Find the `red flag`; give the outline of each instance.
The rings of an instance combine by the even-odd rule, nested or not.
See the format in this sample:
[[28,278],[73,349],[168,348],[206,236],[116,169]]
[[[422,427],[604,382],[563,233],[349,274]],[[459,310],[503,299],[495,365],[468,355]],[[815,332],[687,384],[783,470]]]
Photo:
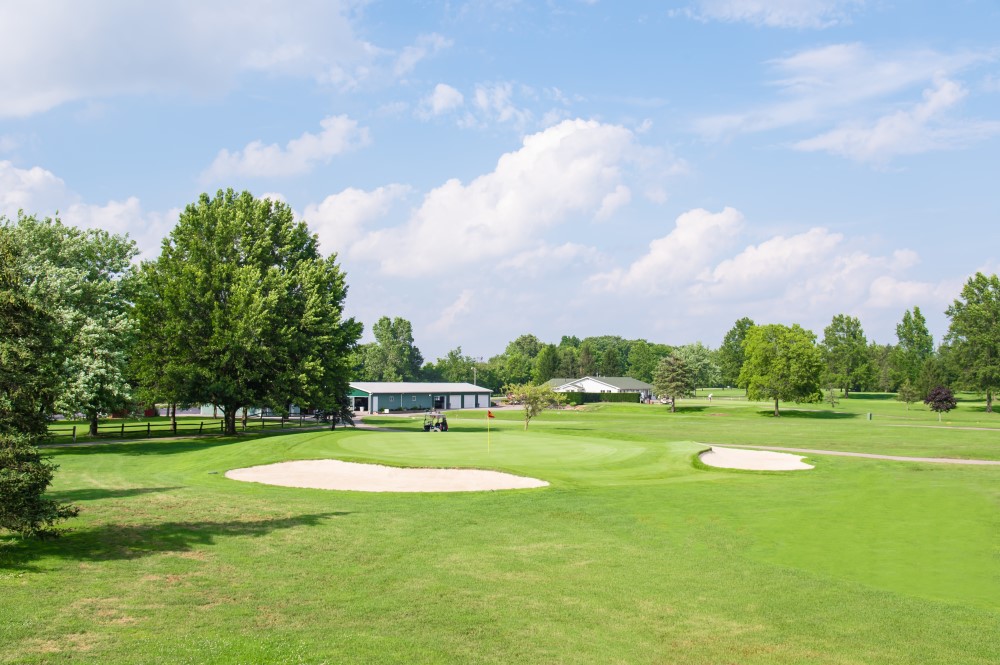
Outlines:
[[488,418],[495,418],[495,417],[491,410],[488,410]]

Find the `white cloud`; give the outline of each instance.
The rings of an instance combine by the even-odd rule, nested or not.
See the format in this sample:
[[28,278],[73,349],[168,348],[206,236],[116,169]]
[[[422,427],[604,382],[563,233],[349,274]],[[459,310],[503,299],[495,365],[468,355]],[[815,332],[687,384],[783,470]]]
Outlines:
[[448,332],[452,327],[458,317],[470,311],[474,295],[474,291],[470,289],[464,289],[455,301],[445,307],[438,319],[428,325],[430,331],[439,333]]
[[855,124],[842,126],[812,138],[795,143],[794,148],[804,151],[825,151],[859,161],[883,164],[896,155],[920,153],[957,147],[1000,132],[1000,122],[953,121],[945,117],[947,111],[957,105],[968,93],[954,81],[943,80],[934,88],[925,90],[922,102],[907,110],[901,110],[882,117],[870,125]]
[[608,195],[614,193],[622,182],[624,168],[639,151],[633,133],[624,127],[573,119],[524,138],[521,149],[501,156],[493,172],[480,176],[467,184],[451,180],[429,192],[404,227],[372,232],[352,248],[352,256],[378,261],[384,274],[409,275],[441,273],[463,265],[486,265],[490,260],[500,259],[534,244],[547,229],[563,222],[572,215],[591,217],[598,211]]
[[608,193],[603,199],[600,207],[595,215],[596,219],[603,220],[610,218],[619,209],[627,205],[631,200],[631,190],[626,185],[618,185],[613,192]]
[[8,161],[0,161],[0,214],[14,220],[19,210],[42,217],[58,215],[65,223],[83,228],[99,228],[112,233],[127,234],[137,242],[142,257],[149,258],[158,254],[161,240],[174,227],[181,209],[173,209],[164,213],[145,211],[137,197],[130,197],[122,201],[111,200],[104,205],[85,203],[80,196],[68,188],[63,180],[44,168],[36,167],[25,169],[18,168]]
[[869,298],[865,305],[875,308],[897,308],[904,309],[912,307],[913,303],[923,303],[927,305],[937,305],[940,310],[951,304],[960,292],[964,283],[965,279],[949,279],[938,282],[932,282],[900,279],[884,274],[871,282],[869,290]]
[[421,60],[451,46],[453,42],[436,33],[418,36],[417,43],[411,46],[404,48],[396,60],[393,70],[395,76],[400,77],[410,73]]
[[572,242],[568,242],[554,247],[544,243],[534,248],[516,254],[500,262],[498,267],[502,270],[512,270],[522,277],[537,277],[544,274],[560,271],[569,265],[576,265],[592,263],[599,259],[600,254],[596,248],[591,247]]
[[995,59],[996,52],[963,52],[948,54],[927,50],[916,50],[892,53],[874,53],[861,43],[831,45],[804,51],[769,62],[777,77],[770,83],[778,91],[779,101],[744,111],[705,117],[695,122],[695,129],[709,138],[719,138],[736,133],[757,132],[810,123],[821,123],[855,116],[866,107],[942,79],[950,77],[973,65]]
[[380,62],[391,60],[392,54],[359,38],[353,29],[360,3],[353,0],[299,3],[276,3],[269,0],[224,0],[208,3],[185,0],[166,0],[156,3],[124,3],[113,0],[94,0],[86,3],[37,0],[28,3],[0,3],[0,25],[4,25],[4,47],[0,53],[0,116],[27,116],[71,101],[122,94],[164,93],[215,96],[235,86],[242,72],[263,72],[274,75],[304,77],[341,85],[353,85],[370,77]]
[[736,209],[728,207],[716,214],[703,209],[695,209],[680,215],[670,233],[649,243],[649,251],[625,269],[618,269],[595,275],[590,280],[593,285],[608,291],[629,291],[640,288],[646,291],[659,292],[676,290],[679,284],[685,284],[706,269],[712,260],[732,244],[743,225],[743,215]]
[[454,110],[462,106],[464,102],[464,97],[460,91],[444,83],[439,83],[435,87],[432,93],[423,99],[417,112],[420,117],[427,119],[433,116],[437,116]]
[[848,22],[853,12],[864,6],[864,0],[698,0],[696,9],[690,13],[698,18],[731,22],[745,22],[762,26],[785,28],[823,28]]
[[[502,123],[509,123],[516,127],[521,128],[527,126],[533,117],[532,111],[516,106],[513,101],[514,93],[513,83],[505,82],[500,83],[477,84],[472,102],[480,117],[486,121]],[[476,120],[467,120],[465,124],[475,124]]]
[[333,252],[344,253],[366,232],[366,225],[373,223],[386,215],[395,203],[410,193],[410,187],[399,184],[393,184],[370,191],[366,191],[355,188],[348,188],[337,194],[331,195],[318,204],[311,204],[306,207],[303,217],[312,231],[318,235],[322,251],[328,254]]
[[252,177],[285,177],[304,174],[312,170],[317,164],[328,163],[332,157],[367,144],[370,140],[368,129],[359,127],[357,122],[344,115],[326,117],[320,123],[322,130],[318,135],[306,132],[296,139],[290,140],[284,148],[276,144],[265,145],[259,140],[249,143],[242,149],[231,153],[225,149],[221,150],[213,162],[202,175],[203,182],[213,182],[237,176]]

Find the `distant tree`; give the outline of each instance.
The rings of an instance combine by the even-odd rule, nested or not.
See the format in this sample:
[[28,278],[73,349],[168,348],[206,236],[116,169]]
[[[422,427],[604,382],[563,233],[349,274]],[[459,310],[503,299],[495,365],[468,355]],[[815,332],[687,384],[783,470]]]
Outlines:
[[832,409],[835,409],[839,402],[839,389],[830,384],[824,392],[824,401],[830,404]]
[[848,397],[851,389],[855,388],[859,374],[867,364],[867,342],[859,318],[838,313],[824,330],[822,347],[828,379],[843,390],[844,398]]
[[477,361],[473,358],[463,354],[461,346],[448,352],[444,358],[439,358],[436,363],[426,363],[422,371],[422,379],[430,381],[459,382],[472,382],[479,379],[476,370]]
[[870,389],[882,392],[890,392],[895,385],[893,363],[894,347],[890,345],[882,345],[872,341],[867,348],[867,356],[871,385]]
[[576,349],[581,345],[581,341],[578,337],[574,336],[566,336],[562,336],[558,346],[561,349],[568,348],[572,348]]
[[548,344],[544,344],[539,351],[538,355],[534,358],[533,379],[536,383],[541,384],[556,376],[559,365],[559,354],[555,345]]
[[334,256],[321,257],[316,236],[310,234],[306,224],[295,220],[291,208],[281,202],[255,198],[248,192],[236,193],[230,189],[211,197],[205,194],[186,208],[170,235],[164,240],[160,256],[149,269],[157,273],[157,300],[137,311],[141,343],[157,344],[156,326],[163,326],[184,341],[180,346],[167,348],[186,376],[183,402],[217,404],[224,414],[224,431],[235,434],[237,412],[248,406],[266,406],[285,411],[290,403],[331,411],[349,417],[344,399],[351,370],[351,352],[362,330],[359,323],[341,316],[348,286]]
[[513,355],[518,354],[527,358],[533,361],[544,345],[536,336],[529,334],[525,334],[520,336],[508,344],[505,350],[506,355]]
[[931,410],[937,412],[939,417],[940,423],[942,413],[950,411],[956,407],[957,403],[951,390],[943,386],[939,386],[932,389],[924,400]]
[[896,398],[897,400],[905,403],[908,411],[911,404],[921,400],[921,394],[919,390],[909,382],[907,378],[899,388]]
[[715,353],[700,342],[693,343],[676,348],[675,353],[684,360],[693,377],[696,387],[714,387],[720,385],[720,373],[715,358]]
[[745,359],[738,384],[746,389],[750,399],[774,401],[774,416],[779,416],[779,401],[816,402],[821,396],[819,384],[823,366],[821,354],[815,343],[815,335],[796,324],[790,327],[778,324],[751,327],[744,341]]
[[600,372],[605,376],[620,376],[624,374],[624,369],[621,354],[617,348],[610,346],[602,354],[600,360]]
[[977,389],[986,392],[986,412],[993,412],[993,395],[1000,383],[1000,279],[995,274],[988,277],[978,271],[964,286],[960,296],[945,312],[951,319],[947,339],[959,363],[964,369],[966,382]]
[[676,412],[676,398],[691,395],[695,389],[695,376],[691,369],[680,355],[675,353],[660,360],[654,375],[653,385],[659,397],[669,397],[671,412]]
[[580,376],[579,372],[578,351],[576,347],[559,345],[558,352],[559,363],[556,371],[555,376],[563,378],[577,378]]
[[20,214],[16,222],[9,226],[21,247],[21,260],[28,297],[40,303],[56,317],[62,350],[61,380],[55,406],[62,413],[84,413],[90,422],[90,435],[96,435],[99,414],[124,409],[132,397],[129,373],[129,352],[134,336],[134,324],[129,310],[134,298],[134,271],[131,262],[137,253],[135,243],[126,236],[113,235],[97,229],[82,230],[62,223],[60,219],[42,219]]
[[383,315],[371,328],[375,339],[375,346],[369,346],[365,364],[369,368],[366,373],[377,378],[370,379],[376,381],[411,381],[418,378],[424,358],[414,342],[411,322],[401,317],[390,318]]
[[34,442],[46,434],[48,421],[62,381],[59,362],[61,332],[58,320],[29,295],[27,284],[30,278],[22,262],[22,247],[10,229],[0,225],[0,367],[0,527],[26,537],[46,537],[59,535],[54,523],[78,514],[78,508],[44,497],[56,467],[40,456]]
[[527,382],[522,384],[513,384],[505,386],[503,390],[505,394],[509,395],[512,401],[522,406],[525,422],[523,429],[527,430],[531,419],[541,413],[544,409],[561,405],[564,401],[564,397],[547,386],[543,385],[534,385]]
[[588,341],[584,340],[579,347],[578,362],[578,372],[579,376],[595,376],[598,372],[598,367],[594,349],[592,344]]
[[628,367],[626,373],[630,377],[646,382],[651,382],[659,359],[650,344],[643,340],[638,340],[630,346],[627,362]]
[[744,317],[735,322],[734,326],[728,331],[718,351],[718,360],[721,382],[727,386],[736,385],[743,363],[744,357],[743,342],[748,331],[755,325],[752,319]]
[[925,320],[919,308],[915,306],[912,311],[907,310],[904,314],[902,321],[896,326],[898,344],[894,349],[892,358],[896,377],[897,384],[908,378],[913,382],[918,381],[920,369],[925,359],[934,354],[933,339],[927,328]]

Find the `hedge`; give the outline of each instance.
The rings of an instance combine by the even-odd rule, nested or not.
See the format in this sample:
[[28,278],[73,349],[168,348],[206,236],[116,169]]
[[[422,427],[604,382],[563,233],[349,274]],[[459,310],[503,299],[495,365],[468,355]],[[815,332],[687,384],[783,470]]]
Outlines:
[[590,403],[604,402],[627,403],[640,403],[641,399],[641,393],[595,393],[573,392],[562,393],[568,405],[578,405]]

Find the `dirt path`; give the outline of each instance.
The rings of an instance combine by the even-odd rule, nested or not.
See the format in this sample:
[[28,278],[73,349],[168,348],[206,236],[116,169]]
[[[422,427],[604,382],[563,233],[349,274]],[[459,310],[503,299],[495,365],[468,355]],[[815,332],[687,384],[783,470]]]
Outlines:
[[822,455],[853,457],[896,461],[934,463],[941,464],[986,465],[1000,466],[1000,460],[959,459],[955,458],[913,457],[865,453],[798,448],[770,446],[762,446],[738,444],[718,444],[731,447],[744,448]]

